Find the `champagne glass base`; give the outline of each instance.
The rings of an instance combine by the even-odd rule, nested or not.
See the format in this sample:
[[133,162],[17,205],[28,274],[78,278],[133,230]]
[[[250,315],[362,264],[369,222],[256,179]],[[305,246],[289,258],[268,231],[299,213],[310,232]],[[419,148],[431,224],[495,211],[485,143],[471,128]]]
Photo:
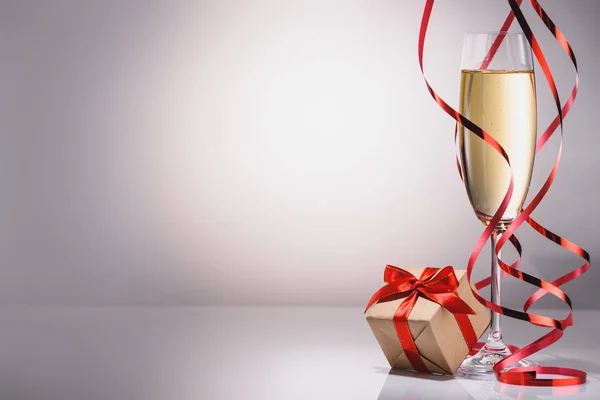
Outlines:
[[[496,349],[484,346],[478,353],[465,359],[458,370],[456,375],[468,378],[484,378],[493,376],[493,368],[498,362],[512,353],[505,347]],[[530,367],[540,365],[535,362],[528,360],[521,360],[516,363],[511,365],[503,370],[504,371],[514,368],[521,367]]]

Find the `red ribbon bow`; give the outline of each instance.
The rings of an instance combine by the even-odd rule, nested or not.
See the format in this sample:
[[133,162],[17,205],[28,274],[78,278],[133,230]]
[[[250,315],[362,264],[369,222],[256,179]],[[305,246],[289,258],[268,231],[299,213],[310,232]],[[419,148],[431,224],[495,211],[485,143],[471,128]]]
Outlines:
[[469,348],[473,347],[477,341],[477,336],[471,324],[467,314],[475,314],[471,307],[455,293],[459,283],[452,267],[448,266],[442,269],[427,267],[418,279],[409,272],[394,266],[387,265],[384,272],[384,280],[386,284],[375,293],[366,307],[365,312],[375,303],[392,298],[406,298],[399,306],[394,315],[394,325],[404,351],[413,368],[418,371],[429,372],[418,351],[408,325],[408,318],[417,301],[418,297],[422,296],[442,306],[454,315]]

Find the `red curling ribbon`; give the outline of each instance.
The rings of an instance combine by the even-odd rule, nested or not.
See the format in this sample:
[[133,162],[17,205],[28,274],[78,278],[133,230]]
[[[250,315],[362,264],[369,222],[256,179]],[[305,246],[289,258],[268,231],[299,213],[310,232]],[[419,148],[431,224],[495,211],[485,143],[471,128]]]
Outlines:
[[408,318],[416,303],[419,296],[424,297],[442,306],[453,314],[462,333],[466,343],[469,348],[473,347],[477,341],[477,336],[467,314],[476,314],[469,305],[456,294],[459,283],[452,267],[448,266],[442,269],[427,267],[418,279],[408,271],[388,264],[384,271],[384,281],[386,285],[379,289],[371,298],[366,308],[365,313],[374,303],[400,297],[405,299],[398,307],[393,318],[395,328],[404,352],[413,368],[418,371],[429,372],[419,353],[409,328]]
[[[467,277],[474,296],[489,309],[500,314],[526,321],[538,326],[552,328],[547,334],[520,349],[514,346],[509,346],[513,354],[498,362],[493,369],[499,382],[528,386],[566,386],[582,384],[586,382],[586,372],[577,369],[543,366],[523,368],[514,368],[504,372],[505,368],[547,347],[561,338],[565,329],[573,324],[571,300],[559,287],[585,273],[590,267],[590,256],[584,249],[547,229],[533,219],[531,215],[548,191],[554,180],[560,161],[562,150],[563,120],[570,110],[577,94],[578,88],[577,62],[572,49],[566,38],[536,0],[529,0],[539,17],[561,46],[572,62],[576,73],[574,86],[566,103],[562,107],[551,71],[543,53],[520,8],[522,0],[508,0],[511,11],[501,29],[508,30],[515,18],[526,37],[550,87],[557,109],[557,116],[538,139],[536,145],[536,154],[540,152],[554,132],[560,126],[560,144],[553,168],[541,189],[511,224],[501,237],[496,246],[497,255],[506,242],[510,240],[520,255],[513,264],[508,265],[499,258],[499,263],[504,275],[509,275],[540,288],[525,302],[522,312],[497,305],[488,301],[478,294],[478,289],[487,286],[490,282],[489,277],[474,284],[471,280],[472,271],[479,255],[505,210],[512,196],[513,184],[512,169],[510,183],[504,199],[489,224],[480,237],[468,261],[467,270]],[[584,264],[553,281],[548,282],[518,270],[521,257],[521,245],[513,234],[523,222],[527,222],[537,232],[553,242],[584,259]],[[451,107],[435,93],[425,78],[423,64],[423,54],[425,38],[433,6],[435,0],[426,0],[420,31],[418,51],[419,63],[427,88],[436,102],[454,119],[494,148],[505,160],[510,167],[509,157],[501,146],[488,134]],[[570,309],[567,317],[559,320],[526,312],[535,302],[548,293],[552,294],[566,303]],[[499,34],[483,63],[482,68],[486,68],[505,36]],[[550,374],[563,376],[563,378],[539,378],[537,374]],[[483,343],[478,343],[474,350],[481,347]]]

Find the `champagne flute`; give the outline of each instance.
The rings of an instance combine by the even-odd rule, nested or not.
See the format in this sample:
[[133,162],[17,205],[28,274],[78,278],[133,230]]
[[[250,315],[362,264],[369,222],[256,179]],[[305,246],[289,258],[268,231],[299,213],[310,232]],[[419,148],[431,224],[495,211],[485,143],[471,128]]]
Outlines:
[[[500,236],[521,211],[530,185],[535,155],[537,124],[535,79],[530,45],[522,33],[488,32],[484,33],[467,33],[464,42],[461,71],[460,102],[459,107],[460,113],[490,134],[504,148],[511,162],[514,184],[513,195],[491,238],[491,302],[501,305],[501,272],[495,252],[496,244]],[[511,170],[502,156],[482,139],[463,126],[459,124],[458,137],[460,163],[467,194],[476,215],[483,224],[488,225],[499,207],[509,187]],[[491,325],[485,346],[475,355],[466,359],[461,366],[459,373],[472,376],[490,373],[496,363],[511,353],[503,342],[499,314],[491,311]],[[521,367],[535,365],[532,361],[524,360],[510,367]]]

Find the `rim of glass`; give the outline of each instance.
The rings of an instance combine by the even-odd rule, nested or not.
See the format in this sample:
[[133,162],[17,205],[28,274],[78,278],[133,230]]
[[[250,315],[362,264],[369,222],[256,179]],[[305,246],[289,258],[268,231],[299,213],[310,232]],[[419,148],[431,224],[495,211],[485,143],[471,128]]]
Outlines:
[[524,32],[519,32],[499,31],[467,31],[465,35],[490,35],[517,36],[524,36]]

